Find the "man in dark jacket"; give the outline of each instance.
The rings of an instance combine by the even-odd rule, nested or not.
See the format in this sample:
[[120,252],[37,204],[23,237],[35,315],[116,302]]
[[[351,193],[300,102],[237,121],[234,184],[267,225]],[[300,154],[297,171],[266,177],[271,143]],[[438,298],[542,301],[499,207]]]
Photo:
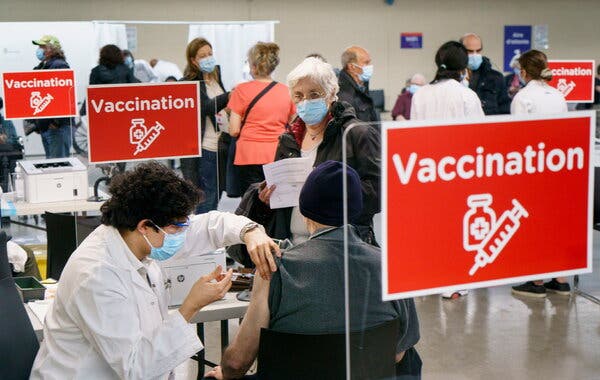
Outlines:
[[481,102],[483,110],[486,115],[505,114],[509,114],[511,101],[508,95],[503,75],[499,71],[493,70],[490,59],[481,55],[483,47],[481,39],[479,36],[473,33],[468,33],[461,38],[460,42],[464,45],[468,52],[469,56],[469,61],[468,66],[471,72],[469,86],[472,90],[476,92]]
[[373,73],[373,66],[371,62],[371,57],[366,49],[358,46],[351,46],[344,51],[341,58],[342,69],[339,74],[339,89],[338,96],[339,100],[347,102],[351,104],[355,110],[357,118],[365,122],[372,122],[379,121],[379,116],[374,107],[373,101],[369,94],[369,81]]
[[[72,118],[46,118],[44,119],[37,119],[33,122],[36,126],[36,131],[41,134],[46,158],[54,158],[69,157],[72,139],[71,132]],[[33,70],[69,69],[69,65],[67,63],[59,41],[55,36],[47,35],[37,40],[31,42],[38,47],[36,55],[40,62]]]

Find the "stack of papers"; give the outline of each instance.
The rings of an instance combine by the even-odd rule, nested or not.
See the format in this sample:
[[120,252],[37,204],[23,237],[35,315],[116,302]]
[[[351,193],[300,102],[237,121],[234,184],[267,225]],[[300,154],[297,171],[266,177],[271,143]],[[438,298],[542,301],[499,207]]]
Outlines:
[[53,300],[39,300],[35,301],[31,301],[27,304],[32,312],[33,312],[41,323],[43,323],[47,312],[48,311],[51,304],[52,304]]
[[312,170],[312,160],[309,158],[290,158],[277,161],[263,166],[267,186],[276,185],[276,188],[272,194],[270,200],[270,207],[273,209],[288,207],[294,207],[299,205],[299,195],[306,179]]

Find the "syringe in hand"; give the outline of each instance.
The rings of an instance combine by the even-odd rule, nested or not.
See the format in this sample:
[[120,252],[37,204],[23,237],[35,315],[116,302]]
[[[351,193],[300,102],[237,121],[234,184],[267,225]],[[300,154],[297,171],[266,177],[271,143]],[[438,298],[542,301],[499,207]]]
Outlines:
[[520,221],[521,217],[528,217],[529,215],[526,209],[515,199],[512,199],[513,209],[505,211],[482,242],[475,257],[475,262],[473,266],[469,271],[469,275],[474,275],[478,268],[482,268],[488,264],[494,262],[497,257],[519,228],[521,224]]

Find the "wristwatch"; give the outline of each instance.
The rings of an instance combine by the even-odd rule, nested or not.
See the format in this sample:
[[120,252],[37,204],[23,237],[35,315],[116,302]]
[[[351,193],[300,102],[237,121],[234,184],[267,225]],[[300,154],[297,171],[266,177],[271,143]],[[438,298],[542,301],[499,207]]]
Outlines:
[[255,222],[250,222],[244,226],[240,232],[240,238],[243,242],[246,234],[248,232],[261,227],[261,225]]

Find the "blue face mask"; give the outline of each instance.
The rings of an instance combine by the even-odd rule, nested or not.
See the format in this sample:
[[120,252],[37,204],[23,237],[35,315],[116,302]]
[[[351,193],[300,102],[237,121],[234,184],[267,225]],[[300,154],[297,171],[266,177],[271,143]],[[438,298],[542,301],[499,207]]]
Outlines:
[[38,47],[35,52],[35,54],[38,60],[42,61],[44,59],[45,55],[45,50],[40,47]]
[[181,249],[185,242],[187,231],[188,230],[184,230],[178,233],[172,234],[167,233],[159,227],[158,227],[160,231],[162,231],[164,235],[163,245],[157,248],[153,246],[145,235],[142,235],[151,248],[150,258],[160,261],[166,260],[172,257]]
[[368,82],[371,78],[373,74],[374,68],[374,66],[372,65],[367,65],[362,67],[362,72],[359,77],[360,77],[361,81],[366,82]]
[[198,63],[201,71],[206,73],[210,73],[214,71],[216,65],[216,61],[214,57],[213,56],[209,56],[207,57],[199,60]]
[[297,113],[299,117],[303,120],[306,125],[315,125],[320,123],[325,117],[328,111],[328,108],[324,98],[318,98],[320,99],[309,100],[305,100],[297,104]]
[[415,94],[417,91],[421,86],[415,84],[411,84],[408,88],[408,90],[411,94]]
[[475,71],[479,69],[483,61],[483,56],[480,54],[470,54],[468,57],[468,66],[471,70]]
[[126,58],[125,56],[124,62],[129,68],[133,68],[133,60],[131,56],[127,56]]

